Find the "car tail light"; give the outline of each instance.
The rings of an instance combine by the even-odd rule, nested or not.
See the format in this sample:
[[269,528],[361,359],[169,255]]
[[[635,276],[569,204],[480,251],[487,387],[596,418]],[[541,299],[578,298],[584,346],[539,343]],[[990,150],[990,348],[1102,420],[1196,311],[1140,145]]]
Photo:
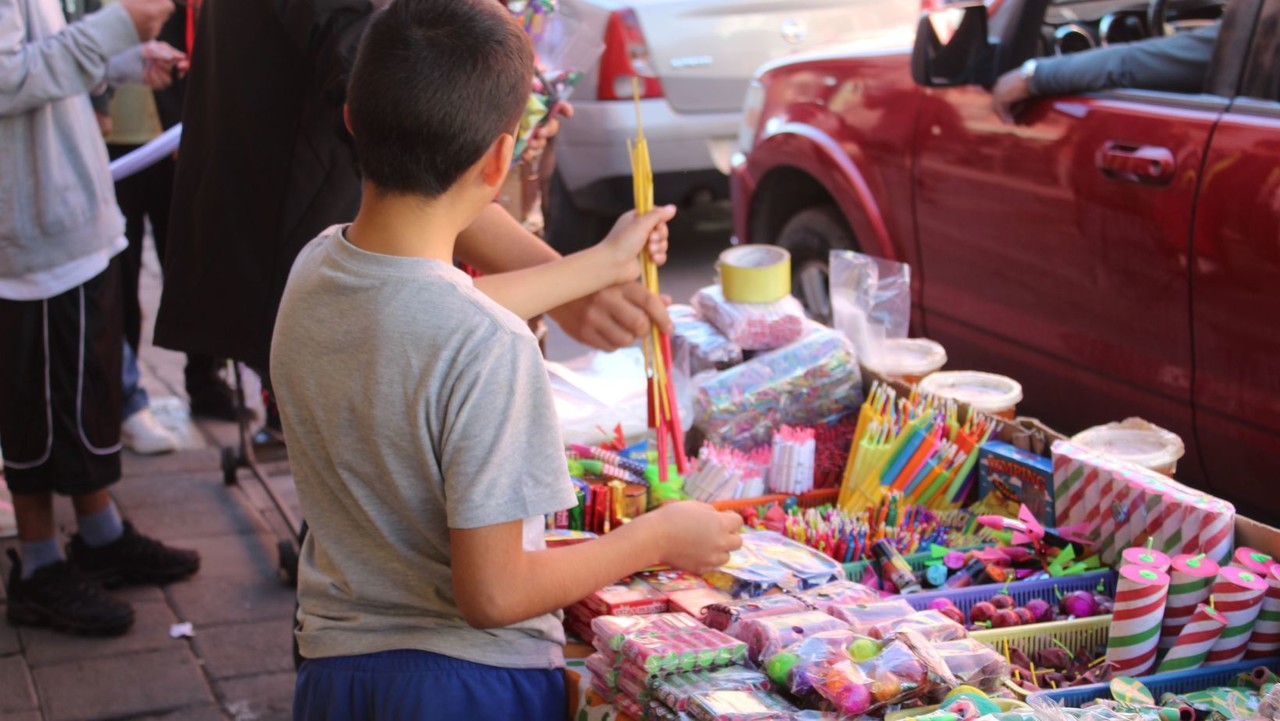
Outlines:
[[753,80],[749,87],[746,95],[738,138],[738,150],[742,153],[748,153],[752,150],[759,132],[758,126],[765,99],[765,90],[759,80]]
[[630,9],[621,9],[610,13],[605,36],[605,48],[601,56],[598,92],[597,97],[602,100],[625,100],[633,98],[633,79],[638,79],[640,98],[662,97],[663,93],[660,81],[652,65],[648,45],[634,12]]

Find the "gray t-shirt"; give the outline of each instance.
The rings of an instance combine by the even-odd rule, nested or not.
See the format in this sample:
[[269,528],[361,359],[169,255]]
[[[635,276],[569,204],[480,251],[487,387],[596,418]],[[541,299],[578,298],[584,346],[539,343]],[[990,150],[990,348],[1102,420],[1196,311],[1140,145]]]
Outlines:
[[524,520],[524,548],[543,549],[543,516],[575,503],[547,376],[536,341],[525,323],[475,289],[468,275],[441,261],[370,254],[345,241],[343,226],[334,226],[307,245],[294,263],[278,314],[270,365],[301,505],[311,530],[302,548],[298,583],[300,651],[308,659],[415,648],[480,663],[511,668],[562,667],[564,635],[557,614],[547,614],[501,629],[475,630],[463,620],[452,591],[449,528],[467,529]]

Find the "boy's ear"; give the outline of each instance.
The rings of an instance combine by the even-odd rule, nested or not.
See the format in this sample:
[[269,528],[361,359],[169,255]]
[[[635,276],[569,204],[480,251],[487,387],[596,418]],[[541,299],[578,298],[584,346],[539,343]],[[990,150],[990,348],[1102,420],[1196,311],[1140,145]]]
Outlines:
[[504,133],[495,140],[482,161],[481,178],[485,185],[496,189],[500,187],[504,181],[511,164],[515,144],[514,137],[510,134]]
[[344,124],[349,133],[354,136],[351,125],[349,106],[344,103],[343,108],[343,116]]

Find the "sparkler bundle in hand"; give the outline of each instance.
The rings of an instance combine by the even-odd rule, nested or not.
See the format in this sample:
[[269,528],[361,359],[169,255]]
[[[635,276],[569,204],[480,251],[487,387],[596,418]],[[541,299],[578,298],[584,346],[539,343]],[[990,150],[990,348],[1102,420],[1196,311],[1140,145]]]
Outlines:
[[[643,346],[648,382],[648,424],[656,433],[659,478],[666,482],[670,460],[674,460],[679,473],[683,475],[687,470],[687,460],[684,450],[683,431],[670,372],[672,365],[670,336],[653,326],[645,337]],[[653,175],[641,118],[638,81],[633,77],[633,87],[637,119],[637,136],[634,144],[628,143],[631,160],[636,214],[641,216],[654,208]],[[646,289],[655,295],[659,293],[658,269],[646,246],[641,254],[642,280]],[[675,459],[670,459],[668,442]]]

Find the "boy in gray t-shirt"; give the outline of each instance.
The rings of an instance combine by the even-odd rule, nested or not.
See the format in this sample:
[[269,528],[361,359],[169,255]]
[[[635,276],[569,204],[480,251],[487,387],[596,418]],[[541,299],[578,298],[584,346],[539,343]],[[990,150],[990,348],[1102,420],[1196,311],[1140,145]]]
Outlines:
[[272,371],[303,511],[310,525],[299,566],[297,639],[304,661],[297,680],[294,718],[564,718],[562,635],[558,610],[622,576],[661,562],[697,572],[723,563],[738,545],[739,517],[696,503],[674,504],[642,516],[599,541],[548,551],[542,541],[543,515],[574,504],[546,374],[535,340],[523,319],[638,275],[642,247],[664,260],[670,207],[623,220],[599,246],[542,267],[473,281],[450,264],[456,237],[493,200],[511,162],[514,131],[529,93],[532,61],[528,40],[501,5],[490,0],[398,0],[371,21],[357,59],[349,90],[348,120],[365,180],[364,201],[353,225],[332,227],[302,250],[293,268],[280,308],[272,351]]

